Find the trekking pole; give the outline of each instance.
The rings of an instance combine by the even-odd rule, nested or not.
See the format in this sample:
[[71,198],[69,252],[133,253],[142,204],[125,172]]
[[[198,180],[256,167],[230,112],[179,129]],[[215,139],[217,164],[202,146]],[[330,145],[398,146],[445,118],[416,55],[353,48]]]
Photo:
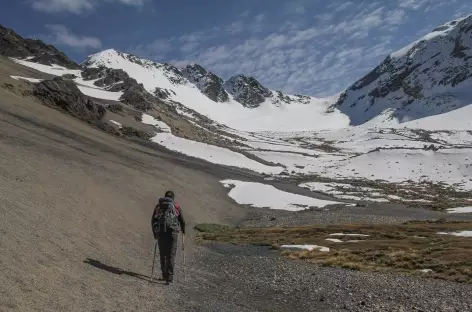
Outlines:
[[155,261],[156,253],[158,241],[156,239],[154,251],[153,261],[152,270],[151,274],[150,281],[152,284],[153,276]]
[[185,252],[185,234],[182,234],[182,246],[183,262],[184,279],[185,283],[187,279],[186,278],[186,269]]

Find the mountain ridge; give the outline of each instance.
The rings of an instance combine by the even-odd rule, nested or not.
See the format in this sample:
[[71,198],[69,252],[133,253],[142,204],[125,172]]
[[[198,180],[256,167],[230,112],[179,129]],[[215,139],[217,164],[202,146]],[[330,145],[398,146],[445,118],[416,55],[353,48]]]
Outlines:
[[403,48],[388,55],[384,61],[363,77],[355,82],[341,94],[338,100],[332,107],[338,109],[351,118],[351,125],[360,125],[374,118],[395,119],[400,123],[429,116],[448,112],[472,103],[472,85],[472,29],[472,14],[466,17],[447,22],[433,29],[433,31]]
[[[390,54],[377,66],[342,92],[334,96],[319,99],[311,96],[286,94],[280,91],[275,91],[263,86],[255,77],[238,74],[225,80],[202,66],[195,63],[180,68],[168,63],[160,63],[114,49],[108,49],[89,55],[80,65],[74,62],[54,47],[35,40],[25,39],[18,35],[12,30],[0,26],[0,39],[7,44],[0,48],[0,54],[48,65],[55,64],[69,68],[80,69],[83,80],[94,80],[94,85],[112,92],[124,92],[129,89],[137,90],[141,93],[147,92],[163,101],[178,102],[207,116],[218,117],[224,114],[238,113],[234,118],[242,118],[256,122],[271,117],[263,111],[272,112],[270,107],[280,108],[277,113],[283,112],[292,103],[301,106],[319,106],[324,112],[325,117],[334,112],[338,112],[348,117],[350,125],[360,125],[370,121],[382,123],[393,121],[399,123],[443,113],[472,104],[472,74],[472,14],[468,16],[447,22],[434,28],[431,33]],[[261,115],[254,117],[232,108],[236,103],[249,111],[259,109]],[[296,108],[297,114],[313,113]],[[217,114],[211,114],[214,110],[221,111]],[[319,114],[319,109],[315,108],[315,114]],[[207,99],[200,97],[195,90]]]
[[0,24],[0,55],[8,57],[15,57],[26,58],[31,61],[46,65],[51,65],[56,64],[71,69],[79,69],[80,67],[77,63],[71,60],[66,54],[59,50],[51,44],[47,44],[40,40],[34,39],[24,38],[15,32],[15,31]]
[[168,80],[173,84],[177,85],[181,85],[189,82],[193,84],[206,96],[214,102],[229,102],[231,97],[243,106],[247,108],[256,108],[267,101],[271,101],[275,105],[296,103],[305,104],[309,104],[311,97],[306,95],[294,95],[286,94],[280,91],[271,90],[260,83],[256,78],[242,74],[235,75],[225,80],[197,63],[190,64],[182,68],[178,68],[171,64],[167,63],[161,63],[141,58],[135,55],[123,52],[116,49],[108,49],[93,54],[87,57],[80,65],[84,68],[108,67],[114,66],[119,58],[138,65],[147,70],[155,69],[163,71]]

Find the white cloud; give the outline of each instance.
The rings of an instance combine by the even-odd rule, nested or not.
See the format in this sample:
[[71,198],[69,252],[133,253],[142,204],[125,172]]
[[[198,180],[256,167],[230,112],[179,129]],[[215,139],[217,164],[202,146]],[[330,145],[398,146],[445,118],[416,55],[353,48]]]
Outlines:
[[[325,24],[335,18],[334,14],[321,13],[314,19],[323,20],[324,24],[305,26],[301,23],[288,21],[274,29],[265,15],[257,15],[243,23],[234,21],[226,27],[197,32],[173,39],[178,41],[180,51],[184,57],[170,61],[177,65],[184,65],[196,62],[225,78],[240,73],[253,76],[270,88],[287,92],[306,93],[313,95],[328,95],[338,92],[370,69],[368,63],[378,58],[386,57],[391,46],[391,41],[380,43],[374,42],[371,49],[355,43],[369,36],[369,32],[384,26],[386,10],[376,4],[371,4],[360,11],[347,15],[340,23]],[[228,35],[237,31],[247,33],[247,39],[242,41],[228,40]],[[396,23],[402,16],[400,10],[393,12],[388,23]],[[255,26],[265,26],[272,32],[260,33],[254,32]],[[322,51],[329,48],[328,52]],[[208,46],[209,41],[212,45]]]
[[34,9],[40,11],[49,13],[66,12],[77,14],[81,14],[87,11],[93,10],[96,6],[105,2],[113,3],[112,2],[139,7],[143,5],[148,0],[32,0],[30,2],[33,8]]
[[229,32],[229,33],[234,34],[242,32],[245,28],[243,22],[241,21],[236,21],[232,23],[225,29]]
[[54,44],[65,45],[76,48],[92,48],[97,49],[102,47],[102,44],[99,38],[94,37],[77,35],[71,32],[68,28],[63,25],[54,24],[44,26],[49,29],[51,33],[48,37],[49,37]]
[[348,8],[352,6],[354,3],[350,1],[346,1],[342,3],[333,2],[329,7],[329,8],[333,9],[337,12],[339,12],[343,11]]
[[[148,44],[143,45],[139,45],[133,48],[129,49],[129,52],[136,55],[157,60],[165,60],[166,56],[168,52],[172,51],[173,47],[172,43],[173,39],[157,39],[152,42]],[[186,47],[184,51],[191,51],[190,47]]]
[[297,1],[290,1],[285,5],[285,9],[286,13],[293,14],[303,14],[307,12],[306,5],[307,1],[305,0],[299,0]]
[[429,4],[431,4],[435,2],[444,2],[446,1],[430,0],[399,0],[398,5],[400,6],[399,7],[413,10],[417,10]]
[[[296,15],[302,11],[311,12],[313,1],[305,0],[289,1],[281,8],[278,15],[273,12],[262,14],[247,11],[236,15],[240,19],[223,26],[201,31],[170,39],[176,52],[172,51],[173,63],[180,65],[191,63],[198,63],[225,79],[240,73],[255,77],[263,84],[272,89],[318,96],[329,95],[340,92],[375,67],[390,53],[418,38],[416,27],[421,30],[426,26],[433,22],[433,26],[428,26],[428,32],[433,29],[438,18],[428,14],[430,20],[417,20],[417,14],[428,8],[439,8],[436,13],[443,13],[444,8],[439,5],[446,0],[400,0],[397,2],[370,1],[361,4],[354,1],[334,0],[327,4],[316,8],[315,14]],[[464,0],[447,0],[451,2]],[[464,9],[457,5],[456,9]],[[452,9],[452,15],[457,11]]]
[[387,13],[385,17],[385,22],[391,25],[397,25],[402,24],[403,20],[406,16],[406,12],[404,10],[400,9],[396,9],[392,11]]

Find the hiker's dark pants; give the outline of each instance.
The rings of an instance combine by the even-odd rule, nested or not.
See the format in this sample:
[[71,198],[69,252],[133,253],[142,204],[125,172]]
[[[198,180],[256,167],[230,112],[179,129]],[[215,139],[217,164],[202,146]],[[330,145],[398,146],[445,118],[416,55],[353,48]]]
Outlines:
[[175,259],[177,248],[178,236],[178,232],[170,231],[166,232],[160,232],[158,242],[160,257],[161,269],[163,278],[172,282],[173,278],[174,272]]

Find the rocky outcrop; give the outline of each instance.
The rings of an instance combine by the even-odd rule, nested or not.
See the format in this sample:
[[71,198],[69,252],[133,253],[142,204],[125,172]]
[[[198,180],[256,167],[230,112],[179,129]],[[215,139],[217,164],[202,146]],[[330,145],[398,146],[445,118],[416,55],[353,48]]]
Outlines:
[[67,80],[60,77],[56,77],[51,80],[44,80],[34,85],[32,94],[46,105],[58,108],[79,119],[90,123],[94,123],[102,119],[106,111],[104,107],[95,103],[81,92],[73,81]]
[[172,95],[176,95],[175,91],[162,88],[156,87],[155,92],[154,90],[154,95],[160,99],[167,99]]
[[120,101],[142,111],[146,111],[150,109],[155,105],[162,103],[158,98],[154,96],[145,89],[142,84],[138,84],[131,87],[124,91],[123,95],[120,97]]
[[134,86],[138,85],[137,81],[129,76],[126,72],[121,69],[112,69],[104,67],[100,67],[96,68],[84,68],[81,74],[84,80],[96,80],[93,84],[97,86],[113,92],[117,92],[126,90]]
[[249,108],[253,108],[257,107],[262,103],[269,97],[272,96],[272,92],[268,89],[261,85],[255,78],[251,77],[247,77],[243,75],[238,75],[232,77],[224,83],[225,90],[233,96],[233,98],[244,106]]
[[226,91],[223,86],[224,82],[221,78],[197,64],[189,65],[182,69],[183,76],[191,82],[197,86],[202,93],[212,100],[216,102],[227,102],[229,99],[228,93]]
[[56,64],[71,69],[79,69],[80,67],[78,64],[71,60],[62,52],[56,49],[54,46],[46,44],[42,40],[27,39],[23,38],[12,30],[1,25],[0,26],[0,55],[23,59],[28,57],[28,61],[49,65]]
[[472,103],[472,93],[464,91],[472,89],[472,14],[470,16],[449,22],[436,28],[429,34],[406,47],[389,55],[382,63],[347,89],[339,98],[332,108],[337,108],[350,117],[352,125],[358,125],[378,116],[385,120],[396,118],[400,123],[433,115],[445,113]]

